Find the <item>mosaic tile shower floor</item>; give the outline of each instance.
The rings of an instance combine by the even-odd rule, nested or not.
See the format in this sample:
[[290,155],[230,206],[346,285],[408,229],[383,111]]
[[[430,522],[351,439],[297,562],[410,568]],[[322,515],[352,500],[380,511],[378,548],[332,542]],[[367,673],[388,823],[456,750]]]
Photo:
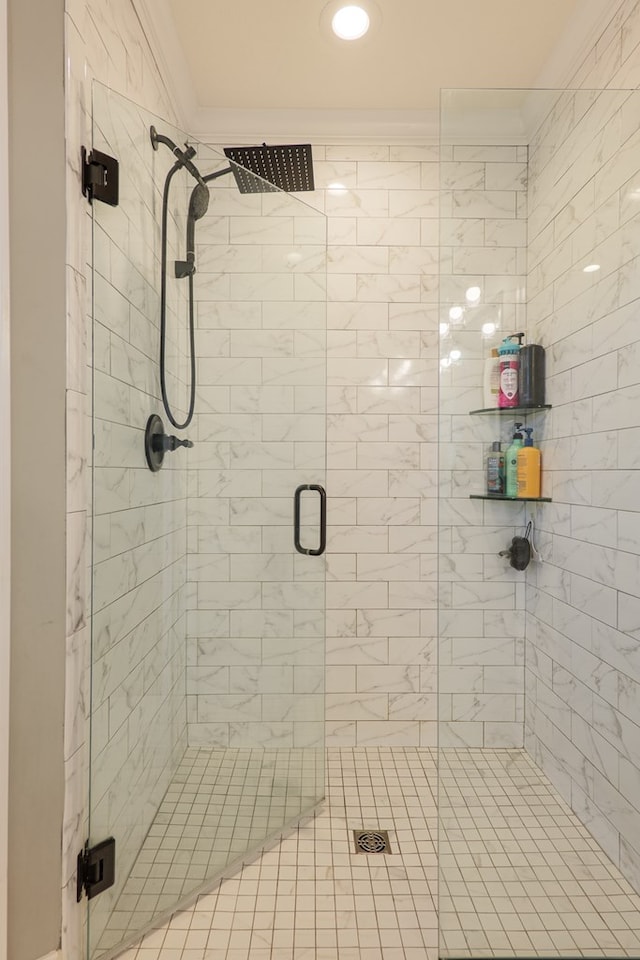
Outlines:
[[106,951],[152,921],[154,917],[169,909],[212,876],[219,876],[226,866],[235,863],[248,848],[254,849],[313,806],[323,791],[324,764],[317,751],[310,749],[224,749],[188,748],[167,790],[98,945],[98,950]]
[[[438,945],[436,834],[437,753],[427,748],[378,748],[334,749],[327,750],[327,800],[316,816],[208,894],[122,955],[122,960],[435,960],[439,956],[640,957],[640,899],[525,753],[520,750],[452,750],[441,756],[440,915],[441,941]],[[375,827],[389,831],[392,854],[355,854],[350,830]]]

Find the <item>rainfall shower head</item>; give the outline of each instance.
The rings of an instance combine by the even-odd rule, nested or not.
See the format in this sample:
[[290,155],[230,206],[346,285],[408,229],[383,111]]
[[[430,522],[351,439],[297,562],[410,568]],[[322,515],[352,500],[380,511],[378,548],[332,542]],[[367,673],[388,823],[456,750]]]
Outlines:
[[240,193],[261,193],[277,189],[289,192],[311,191],[315,190],[314,183],[311,144],[270,146],[257,146],[224,148],[224,153],[232,163],[232,170]]

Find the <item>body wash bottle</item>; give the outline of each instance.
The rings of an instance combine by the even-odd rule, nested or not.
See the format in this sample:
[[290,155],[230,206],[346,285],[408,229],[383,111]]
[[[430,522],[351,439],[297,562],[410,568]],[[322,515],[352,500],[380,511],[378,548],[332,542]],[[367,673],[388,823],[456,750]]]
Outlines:
[[522,448],[517,451],[517,496],[525,498],[539,498],[541,494],[541,454],[539,449],[533,446],[532,434],[533,428],[523,428],[527,435]]
[[523,423],[516,423],[511,445],[507,449],[505,455],[505,495],[508,497],[517,497],[518,493],[517,474],[517,459],[519,450],[523,447],[523,437],[520,431]]

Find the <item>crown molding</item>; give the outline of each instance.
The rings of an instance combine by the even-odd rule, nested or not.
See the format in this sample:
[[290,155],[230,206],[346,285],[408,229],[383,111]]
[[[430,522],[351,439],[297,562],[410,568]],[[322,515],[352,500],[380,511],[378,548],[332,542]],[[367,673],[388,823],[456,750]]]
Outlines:
[[438,141],[439,119],[437,110],[341,110],[263,109],[201,108],[193,115],[190,131],[197,139],[210,142],[243,143],[260,143],[267,139],[285,142],[336,143],[364,143],[371,142],[432,144]]
[[575,76],[589,52],[596,44],[625,0],[618,0],[614,3],[610,0],[579,0],[571,17],[547,61],[534,84],[535,88],[562,89],[571,87]]
[[[576,88],[576,78],[586,59],[602,37],[622,6],[624,0],[620,0],[612,5],[611,0],[581,0],[538,78],[536,84],[536,89],[532,90],[522,112],[529,143],[551,109],[559,91],[570,90]],[[583,89],[583,83],[578,83],[577,88]]]
[[580,0],[551,54],[532,88],[522,90],[523,101],[518,109],[492,107],[490,103],[500,96],[500,90],[487,90],[487,106],[480,110],[476,107],[463,111],[448,121],[444,134],[447,143],[499,144],[504,143],[528,145],[562,91],[575,87],[575,77],[589,54],[603,35],[625,0],[619,0],[612,6],[611,0]]
[[[335,143],[350,142],[420,143],[427,144],[437,143],[439,138],[439,118],[437,110],[334,110],[209,108],[198,105],[188,62],[176,34],[172,12],[168,0],[131,0],[148,40],[180,125],[191,135],[200,140],[217,143],[244,143],[261,142],[265,139],[287,142]],[[559,90],[569,87],[577,71],[624,1],[618,0],[612,12],[610,0],[579,0],[571,18],[533,86],[534,90]],[[527,143],[537,118],[534,109],[524,120],[525,130],[516,117],[511,117],[505,128],[499,123],[492,129],[478,130],[478,138],[500,143],[506,135],[510,142]]]

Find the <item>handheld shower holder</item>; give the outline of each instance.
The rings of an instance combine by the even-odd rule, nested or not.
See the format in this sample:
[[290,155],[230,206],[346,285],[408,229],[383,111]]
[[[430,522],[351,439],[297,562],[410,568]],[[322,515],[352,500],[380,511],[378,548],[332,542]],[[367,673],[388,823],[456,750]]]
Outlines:
[[186,260],[177,260],[174,262],[175,274],[175,279],[183,279],[189,277],[196,273],[196,268],[194,259]]

